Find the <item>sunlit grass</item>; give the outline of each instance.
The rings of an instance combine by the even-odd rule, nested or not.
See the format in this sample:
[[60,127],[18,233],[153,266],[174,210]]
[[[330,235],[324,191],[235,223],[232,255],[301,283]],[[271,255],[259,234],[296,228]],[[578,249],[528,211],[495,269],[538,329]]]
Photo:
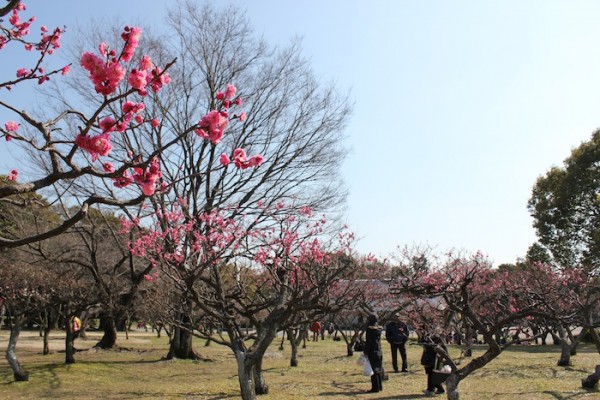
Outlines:
[[[3,358],[0,362],[0,399],[45,399],[49,398],[74,399],[234,399],[240,397],[235,361],[230,349],[213,344],[206,348],[203,341],[196,340],[195,348],[207,360],[201,361],[164,361],[168,346],[166,337],[158,339],[152,333],[134,332],[127,341],[124,334],[119,335],[119,349],[104,351],[90,349],[100,336],[92,332],[87,340],[76,340],[76,364],[64,365],[64,337],[62,332],[54,332],[50,343],[51,355],[41,355],[42,343],[37,332],[24,332],[16,349],[20,362],[31,373],[29,382],[14,382],[9,365]],[[300,350],[299,367],[289,367],[290,344],[280,351],[278,339],[267,354],[263,365],[271,393],[259,397],[265,400],[317,399],[411,399],[422,398],[426,377],[419,363],[421,347],[414,345],[408,346],[409,374],[389,374],[389,380],[384,382],[384,391],[377,394],[367,394],[370,384],[369,379],[361,375],[361,369],[356,363],[357,356],[347,357],[344,343],[329,340],[308,343],[308,348]],[[490,399],[600,399],[600,392],[588,392],[581,389],[581,379],[587,376],[600,361],[600,356],[593,347],[582,346],[577,356],[573,357],[574,366],[567,368],[557,367],[558,348],[553,346],[522,346],[513,348],[460,384],[461,399],[471,400]],[[384,343],[384,368],[391,370],[389,347]],[[0,331],[0,346],[5,350],[8,331]],[[450,348],[458,355],[458,349]]]

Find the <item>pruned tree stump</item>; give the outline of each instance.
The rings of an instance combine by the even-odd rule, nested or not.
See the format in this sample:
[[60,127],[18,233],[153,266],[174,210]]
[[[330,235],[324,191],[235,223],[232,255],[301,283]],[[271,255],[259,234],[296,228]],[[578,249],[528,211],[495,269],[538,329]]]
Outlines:
[[600,380],[600,365],[596,365],[595,370],[595,372],[584,379],[582,379],[582,387],[586,389],[593,389],[597,388],[599,380]]

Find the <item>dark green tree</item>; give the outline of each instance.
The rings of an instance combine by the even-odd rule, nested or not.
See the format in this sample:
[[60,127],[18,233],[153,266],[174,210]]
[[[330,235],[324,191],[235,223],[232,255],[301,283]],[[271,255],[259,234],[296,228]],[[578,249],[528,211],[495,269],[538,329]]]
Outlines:
[[539,177],[534,186],[531,198],[528,203],[528,208],[533,218],[540,244],[547,248],[558,265],[564,268],[568,268],[585,265],[591,271],[598,270],[600,264],[600,129],[592,135],[591,139],[572,150],[571,154],[564,162],[562,167],[553,167],[543,176]]
[[552,258],[547,249],[539,243],[535,241],[528,249],[525,257],[525,261],[530,264],[538,262],[546,264],[550,264],[552,262]]

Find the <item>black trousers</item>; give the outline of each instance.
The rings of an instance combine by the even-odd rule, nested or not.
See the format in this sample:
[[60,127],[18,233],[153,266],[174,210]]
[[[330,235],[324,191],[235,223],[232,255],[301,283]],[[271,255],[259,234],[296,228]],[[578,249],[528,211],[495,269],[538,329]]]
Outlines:
[[383,372],[381,368],[376,368],[378,369],[374,369],[374,373],[371,376],[371,384],[372,382],[371,392],[378,392],[383,390],[382,382],[383,380]]
[[371,392],[378,392],[383,390],[383,384],[382,386],[383,377],[383,373],[381,353],[378,350],[377,354],[367,354],[370,363],[373,370],[373,374],[371,376],[371,384],[372,382]]
[[432,374],[433,368],[425,368],[425,371],[427,375],[427,390],[431,392],[432,392],[437,389],[437,391],[442,392],[444,392],[444,387],[440,384],[435,385],[432,381]]
[[398,372],[398,353],[399,351],[402,361],[402,371],[407,371],[407,357],[405,343],[400,344],[396,343],[390,343],[391,349],[392,360],[392,364],[394,371]]

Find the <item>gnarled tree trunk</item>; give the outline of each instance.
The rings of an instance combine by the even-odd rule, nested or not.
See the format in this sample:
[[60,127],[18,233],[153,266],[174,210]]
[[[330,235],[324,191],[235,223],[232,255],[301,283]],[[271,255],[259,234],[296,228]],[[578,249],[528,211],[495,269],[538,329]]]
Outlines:
[[290,365],[292,367],[298,367],[298,349],[301,339],[301,333],[297,330],[298,338],[292,329],[287,330],[287,334],[290,344],[291,348]]
[[6,353],[6,358],[11,367],[13,371],[14,377],[16,381],[28,381],[29,377],[29,372],[23,369],[20,364],[16,355],[15,351],[17,342],[21,331],[21,327],[24,320],[23,317],[16,317],[12,322],[9,340]]
[[253,373],[255,389],[255,393],[258,395],[268,394],[269,390],[269,386],[267,384],[263,374],[262,365],[263,357],[259,357],[254,364],[253,369]]
[[450,375],[446,381],[447,395],[447,399],[450,400],[459,400],[459,396],[458,387],[459,381],[457,376],[453,374],[451,375]]
[[117,331],[115,321],[113,316],[109,315],[101,316],[101,325],[103,329],[103,335],[99,342],[93,346],[95,348],[108,349],[115,347],[117,339]]
[[236,359],[238,370],[238,378],[240,386],[242,400],[255,400],[256,396],[253,366],[251,361],[242,347],[236,346],[234,343],[234,354]]
[[179,321],[179,325],[174,326],[169,349],[166,359],[172,359],[176,358],[183,359],[189,359],[196,360],[200,358],[193,348],[192,343],[193,336],[190,331],[193,327],[191,325],[191,318],[185,313],[179,313],[178,317]]
[[595,372],[587,377],[587,378],[582,380],[582,387],[586,389],[595,389],[598,385],[599,379],[600,381],[600,365],[596,365],[595,370]]
[[559,359],[557,363],[558,366],[570,366],[571,364],[570,357],[571,359],[571,346],[568,340],[566,331],[562,325],[559,325],[557,331],[558,329],[558,338],[561,349],[561,353]]
[[469,324],[465,324],[465,333],[464,348],[463,353],[464,357],[471,357],[472,355],[472,346],[473,332],[472,328]]

